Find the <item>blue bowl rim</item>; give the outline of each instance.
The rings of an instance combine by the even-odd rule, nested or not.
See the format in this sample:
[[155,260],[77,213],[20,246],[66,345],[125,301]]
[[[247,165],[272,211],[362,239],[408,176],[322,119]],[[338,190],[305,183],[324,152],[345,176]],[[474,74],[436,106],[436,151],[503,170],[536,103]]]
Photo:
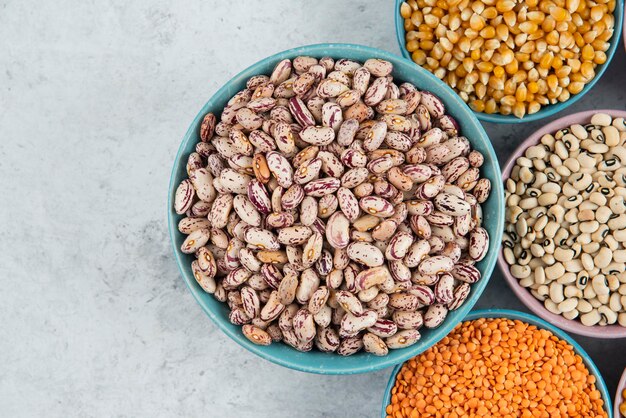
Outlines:
[[[519,123],[532,122],[552,116],[580,100],[596,84],[612,61],[618,46],[621,32],[622,33],[624,13],[624,0],[617,0],[614,13],[615,21],[614,32],[607,53],[607,61],[600,66],[594,77],[589,83],[584,86],[583,90],[566,101],[542,107],[537,113],[530,115],[525,115],[522,119],[518,118],[513,115],[489,114],[482,112],[472,111],[480,121],[502,124],[515,124]],[[394,16],[396,31],[396,37],[400,51],[403,57],[413,62],[409,53],[405,45],[405,33],[403,19],[400,14],[400,5],[406,0],[395,0]]]
[[[535,315],[519,311],[506,309],[483,309],[470,312],[466,317],[464,321],[469,321],[484,318],[505,318],[522,321],[550,331],[558,337],[566,341],[573,346],[575,352],[581,356],[586,366],[596,378],[596,385],[602,394],[605,409],[608,414],[608,418],[613,418],[613,405],[610,394],[602,375],[593,361],[586,351],[566,332]],[[386,418],[386,408],[390,401],[391,397],[391,391],[395,383],[397,375],[401,369],[404,363],[400,363],[393,369],[384,393],[381,417]]]
[[[503,186],[499,176],[501,170],[497,156],[489,138],[482,125],[469,108],[452,89],[432,74],[414,63],[387,51],[357,44],[339,43],[319,43],[292,48],[272,55],[258,61],[240,72],[218,89],[204,105],[192,122],[182,140],[174,160],[169,183],[167,204],[169,233],[173,251],[179,271],[195,300],[218,328],[239,345],[256,355],[275,364],[299,371],[318,374],[339,375],[367,373],[390,367],[403,362],[427,349],[411,351],[411,347],[406,348],[401,358],[377,357],[375,364],[365,363],[360,367],[344,368],[330,368],[298,363],[266,353],[263,346],[255,345],[242,335],[240,331],[234,331],[225,324],[224,319],[207,306],[200,297],[201,292],[194,287],[195,281],[193,277],[188,277],[182,267],[182,255],[175,244],[175,235],[180,233],[177,228],[176,215],[173,210],[173,198],[177,186],[174,182],[177,170],[182,161],[182,157],[188,141],[195,140],[195,129],[212,104],[214,98],[228,91],[231,85],[251,76],[262,72],[259,68],[269,61],[278,61],[287,57],[294,57],[298,55],[320,55],[323,48],[325,55],[335,53],[339,56],[343,50],[354,49],[372,56],[394,61],[400,65],[408,65],[423,77],[429,78],[443,88],[446,95],[466,108],[469,122],[473,123],[484,140],[484,144],[492,162],[494,173],[499,177],[492,179],[492,194],[496,199],[498,210],[494,221],[498,225],[503,224],[504,212]],[[497,263],[497,250],[494,250],[492,260],[481,273],[483,278],[474,285],[467,301],[457,311],[463,319],[475,304],[487,285]],[[428,332],[433,345],[448,334],[457,324],[449,324]],[[489,237],[494,242],[501,242],[503,229],[498,227],[496,237]]]

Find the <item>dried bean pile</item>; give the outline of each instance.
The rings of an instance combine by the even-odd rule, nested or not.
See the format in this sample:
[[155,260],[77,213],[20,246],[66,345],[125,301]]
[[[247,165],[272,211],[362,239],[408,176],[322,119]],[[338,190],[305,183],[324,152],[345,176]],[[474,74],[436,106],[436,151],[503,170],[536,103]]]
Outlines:
[[523,156],[518,158],[506,185],[507,212],[503,254],[510,267],[511,274],[553,313],[562,315],[569,320],[577,318],[586,326],[619,324],[626,327],[626,145],[626,124],[624,119],[598,113],[585,125],[576,124],[542,137],[540,144],[528,148]]
[[604,400],[596,385],[596,378],[588,370],[581,357],[568,342],[560,339],[549,331],[520,321],[503,318],[493,318],[463,322],[435,346],[404,364],[392,389],[391,403],[386,407],[387,418],[447,417],[451,418],[472,417],[501,417],[505,418],[558,417],[608,417]]
[[203,119],[196,151],[189,156],[187,168],[189,178],[180,183],[175,196],[175,212],[187,215],[179,223],[179,231],[188,235],[180,250],[196,256],[191,268],[200,287],[231,307],[229,321],[242,326],[244,335],[255,343],[266,345],[280,340],[303,352],[316,348],[349,356],[361,349],[382,356],[390,349],[407,347],[420,339],[420,327],[437,328],[450,310],[456,309],[467,299],[471,285],[482,277],[474,264],[486,256],[489,236],[483,227],[481,206],[491,191],[490,181],[479,176],[483,158],[460,133],[456,121],[446,113],[441,99],[408,83],[394,84],[391,62],[371,58],[363,64],[347,59],[300,57],[279,62],[270,76],[260,75],[249,78],[246,88],[236,94],[222,111],[220,123],[211,112]]

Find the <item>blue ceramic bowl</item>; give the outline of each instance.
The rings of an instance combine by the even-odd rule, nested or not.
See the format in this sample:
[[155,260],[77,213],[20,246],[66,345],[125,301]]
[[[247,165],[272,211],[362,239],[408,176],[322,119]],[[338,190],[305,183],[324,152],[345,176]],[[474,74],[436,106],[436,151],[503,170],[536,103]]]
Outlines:
[[[600,390],[604,403],[604,407],[608,414],[608,418],[613,418],[611,398],[602,376],[591,358],[577,342],[565,332],[543,320],[531,314],[521,312],[512,310],[500,309],[489,309],[473,311],[463,320],[468,321],[483,318],[506,318],[514,320],[519,320],[537,326],[538,328],[548,330],[561,339],[573,346],[575,352],[581,356],[590,373],[594,375],[596,379],[596,387]],[[382,407],[381,417],[386,418],[386,408],[389,404],[391,400],[391,391],[395,383],[397,375],[404,364],[399,364],[393,369],[384,395]]]
[[[580,93],[572,96],[569,100],[555,104],[546,106],[542,106],[538,112],[531,115],[525,115],[522,119],[518,118],[513,115],[489,114],[482,112],[474,112],[477,117],[482,121],[497,123],[520,123],[536,121],[553,115],[565,109],[582,98],[598,81],[612,60],[618,45],[621,32],[624,12],[624,0],[617,0],[617,4],[614,12],[615,20],[614,34],[610,40],[610,48],[606,51],[607,59],[606,63],[596,67],[596,75],[583,89]],[[411,55],[405,45],[405,37],[404,20],[400,14],[400,7],[404,0],[395,0],[395,21],[397,41],[403,57],[411,61]]]
[[[320,44],[291,49],[266,58],[248,68],[237,75],[216,92],[195,117],[183,139],[174,163],[168,192],[168,213],[169,229],[175,257],[183,278],[196,300],[207,314],[221,330],[243,347],[263,358],[283,366],[302,371],[324,374],[349,374],[370,372],[397,364],[424,351],[441,339],[462,320],[476,302],[486,286],[495,265],[501,240],[504,220],[504,196],[498,160],[487,135],[473,113],[451,89],[431,74],[413,63],[386,51],[357,45],[341,44]],[[490,179],[493,189],[490,197],[483,205],[484,225],[490,236],[490,245],[488,256],[477,265],[484,278],[473,286],[471,293],[465,304],[458,310],[450,313],[444,323],[437,329],[424,332],[421,340],[409,348],[391,351],[386,357],[379,357],[362,352],[348,357],[314,351],[302,353],[282,343],[275,343],[269,346],[255,345],[243,336],[241,328],[228,322],[228,306],[202,290],[193,277],[190,266],[193,259],[191,255],[185,255],[179,249],[185,237],[176,229],[180,217],[173,211],[173,198],[178,185],[186,176],[186,161],[198,140],[201,120],[207,112],[219,113],[229,98],[244,87],[248,77],[259,74],[270,74],[276,63],[285,58],[293,58],[300,55],[307,55],[317,57],[330,56],[336,58],[346,58],[362,61],[374,57],[385,59],[395,64],[393,74],[396,79],[412,83],[421,89],[429,90],[442,99],[449,113],[457,120],[463,133],[470,141],[473,147],[485,156],[485,162],[481,170],[483,176]]]

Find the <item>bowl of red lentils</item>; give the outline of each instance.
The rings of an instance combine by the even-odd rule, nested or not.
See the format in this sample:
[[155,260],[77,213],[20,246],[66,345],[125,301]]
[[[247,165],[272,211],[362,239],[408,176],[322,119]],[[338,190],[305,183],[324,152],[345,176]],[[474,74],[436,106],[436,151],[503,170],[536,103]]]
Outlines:
[[626,369],[625,369],[620,381],[618,387],[615,398],[614,417],[617,418],[626,418]]
[[527,0],[523,2],[511,0],[396,0],[396,35],[402,55],[428,70],[454,89],[482,121],[498,123],[517,123],[535,121],[552,115],[566,108],[580,99],[594,86],[613,58],[622,28],[624,0]]
[[529,314],[515,311],[494,309],[474,311],[445,338],[423,353],[398,366],[393,370],[383,399],[382,418],[410,418],[444,416],[452,418],[471,416],[508,417],[551,417],[558,416],[611,417],[611,398],[600,373],[587,353],[569,335],[539,318]]

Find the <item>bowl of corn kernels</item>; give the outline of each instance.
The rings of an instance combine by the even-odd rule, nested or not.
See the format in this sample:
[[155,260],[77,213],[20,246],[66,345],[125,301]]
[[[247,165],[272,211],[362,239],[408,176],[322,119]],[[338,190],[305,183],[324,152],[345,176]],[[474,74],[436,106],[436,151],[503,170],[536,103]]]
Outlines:
[[626,369],[625,369],[620,381],[618,387],[615,398],[614,417],[617,418],[626,418]]
[[609,64],[616,50],[622,26],[624,7],[624,0],[530,0],[523,2],[512,0],[396,0],[396,30],[398,42],[403,56],[430,71],[449,85],[472,109],[480,120],[497,123],[517,123],[537,120],[553,115],[579,100],[599,79]]

